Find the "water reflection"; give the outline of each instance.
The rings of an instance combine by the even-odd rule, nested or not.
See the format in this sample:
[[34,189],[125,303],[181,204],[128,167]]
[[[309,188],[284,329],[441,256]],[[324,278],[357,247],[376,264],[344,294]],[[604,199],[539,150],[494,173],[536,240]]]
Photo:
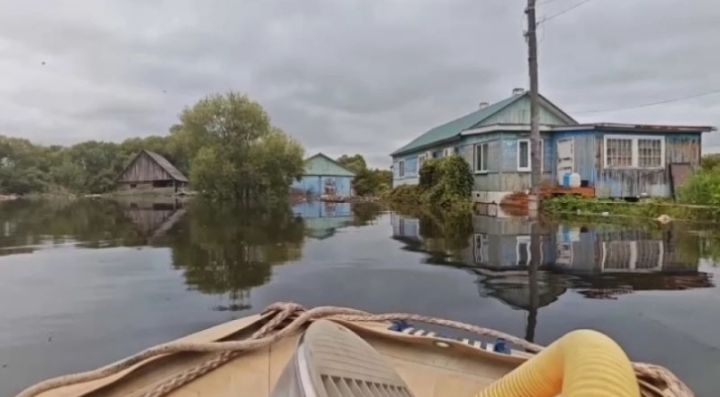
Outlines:
[[174,198],[145,200],[136,198],[126,198],[121,200],[18,201],[0,204],[0,255],[31,253],[39,249],[68,246],[95,249],[125,246],[130,247],[152,246],[170,248],[173,267],[183,272],[185,282],[190,289],[206,294],[217,295],[223,303],[216,306],[217,310],[245,310],[251,307],[250,290],[270,281],[272,266],[300,260],[305,238],[324,239],[332,237],[340,228],[370,224],[380,215],[380,208],[373,205],[351,205],[347,203],[304,202],[291,206],[283,204],[261,208],[248,208],[221,205],[199,201],[189,202]]
[[481,297],[492,297],[514,309],[528,311],[526,338],[533,341],[538,309],[550,305],[570,289],[589,299],[618,299],[619,296],[637,291],[662,290],[679,290],[714,287],[712,274],[698,271],[703,249],[707,244],[696,236],[673,228],[655,229],[637,229],[608,225],[570,225],[541,222],[534,223],[520,218],[497,218],[478,216],[472,218],[472,232],[443,238],[438,232],[444,225],[428,217],[410,217],[394,214],[391,219],[394,238],[406,244],[406,249],[428,253],[428,263],[462,268],[477,277],[478,293]]
[[301,218],[296,218],[287,205],[262,209],[251,209],[236,207],[211,206],[200,203],[192,203],[192,210],[171,233],[170,246],[172,250],[173,266],[183,271],[186,283],[192,289],[203,293],[227,296],[228,303],[215,308],[219,310],[244,310],[250,308],[250,289],[268,282],[271,275],[271,266],[297,260],[301,257],[305,229]]

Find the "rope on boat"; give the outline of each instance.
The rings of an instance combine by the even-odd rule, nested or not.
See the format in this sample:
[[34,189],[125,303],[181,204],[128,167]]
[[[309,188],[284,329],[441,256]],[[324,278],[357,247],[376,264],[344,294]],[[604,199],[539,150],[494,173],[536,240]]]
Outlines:
[[[398,320],[404,320],[439,325],[488,337],[502,338],[532,353],[538,353],[543,347],[506,333],[456,321],[405,313],[394,313],[375,315],[355,309],[329,306],[315,308],[308,310],[295,303],[276,303],[267,307],[262,313],[272,315],[266,324],[247,339],[239,341],[209,342],[175,342],[150,348],[120,361],[95,370],[50,379],[32,386],[20,393],[15,397],[34,397],[49,390],[101,379],[118,373],[147,359],[163,355],[185,352],[220,353],[210,359],[179,373],[145,393],[140,397],[161,397],[204,375],[235,358],[243,352],[266,347],[295,332],[301,327],[314,320],[323,319],[362,322],[376,322]],[[694,397],[693,392],[669,370],[657,365],[642,363],[632,363],[643,397]],[[294,316],[294,318],[288,325],[283,327],[282,323]],[[664,392],[655,385],[664,385]]]

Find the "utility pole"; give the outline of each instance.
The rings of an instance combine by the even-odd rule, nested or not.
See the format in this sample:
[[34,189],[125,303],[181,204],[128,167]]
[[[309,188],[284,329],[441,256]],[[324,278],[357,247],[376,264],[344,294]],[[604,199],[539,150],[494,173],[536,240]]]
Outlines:
[[528,203],[531,220],[531,257],[529,269],[530,289],[530,304],[531,310],[528,317],[528,329],[526,333],[526,339],[533,340],[537,320],[538,294],[538,271],[541,264],[541,228],[538,217],[541,175],[540,143],[541,144],[539,117],[538,58],[537,42],[536,0],[529,0],[526,11],[528,26],[527,36],[530,85],[531,149],[531,191]]
[[535,218],[538,213],[541,176],[541,171],[540,146],[541,142],[539,121],[539,104],[537,38],[536,30],[537,26],[536,19],[536,0],[529,0],[525,11],[527,15],[528,29],[526,35],[528,46],[528,54],[530,85],[530,106],[531,128],[530,136],[531,140],[531,191],[529,199],[529,212],[531,217]]

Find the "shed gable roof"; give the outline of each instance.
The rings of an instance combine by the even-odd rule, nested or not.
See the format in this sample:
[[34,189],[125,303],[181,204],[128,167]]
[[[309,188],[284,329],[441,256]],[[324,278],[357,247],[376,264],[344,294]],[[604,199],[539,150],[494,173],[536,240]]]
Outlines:
[[163,156],[157,153],[148,150],[144,150],[155,162],[176,180],[182,182],[188,182],[188,180],[183,173],[178,170],[174,165]]
[[182,172],[181,172],[164,157],[157,153],[147,150],[143,150],[137,154],[119,174],[115,181],[120,180],[125,173],[130,169],[141,156],[146,155],[175,180],[181,182],[188,182],[188,180]]
[[[524,98],[529,97],[529,92],[518,95],[514,95],[508,98],[449,122],[433,128],[391,154],[392,156],[414,151],[430,145],[455,138],[459,136],[461,132],[482,125],[487,121],[503,112],[514,104],[519,102]],[[577,124],[577,122],[558,107],[541,95],[540,98],[540,104],[542,108],[552,113],[569,125]]]
[[315,154],[317,155],[312,156],[305,160],[305,170],[304,175],[316,175],[339,176],[345,176],[354,177],[356,173],[343,166],[336,161],[322,153]]

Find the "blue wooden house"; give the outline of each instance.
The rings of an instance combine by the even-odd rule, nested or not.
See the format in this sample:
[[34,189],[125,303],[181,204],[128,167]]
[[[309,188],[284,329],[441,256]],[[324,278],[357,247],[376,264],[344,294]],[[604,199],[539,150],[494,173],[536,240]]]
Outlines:
[[341,165],[331,158],[321,153],[319,153],[305,160],[305,170],[303,175],[299,181],[295,181],[291,186],[292,191],[313,197],[328,196],[349,197],[353,195],[352,183],[355,173]]
[[[581,124],[560,108],[541,95],[540,99],[541,161],[543,185],[556,185],[560,174],[579,173],[583,185],[594,188],[596,197],[625,198],[647,196],[671,196],[673,186],[673,176],[678,177],[700,165],[702,133],[714,131],[714,127],[702,126],[635,125],[611,123]],[[481,103],[478,110],[459,118],[433,128],[391,154],[393,161],[393,186],[418,183],[418,170],[426,159],[460,155],[470,164],[474,174],[474,200],[484,203],[499,203],[508,195],[529,190],[531,185],[530,97],[528,93],[521,89],[515,89],[510,97],[494,104]]]

